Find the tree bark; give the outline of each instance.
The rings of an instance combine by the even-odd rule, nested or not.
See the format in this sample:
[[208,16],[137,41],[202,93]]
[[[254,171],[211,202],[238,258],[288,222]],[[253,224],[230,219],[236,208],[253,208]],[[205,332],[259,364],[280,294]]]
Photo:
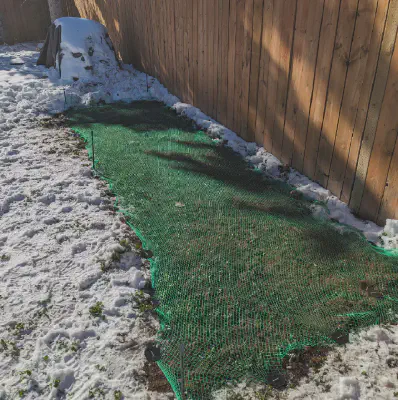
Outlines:
[[62,1],[60,0],[48,0],[49,9],[50,13],[51,21],[52,22],[57,19],[63,16],[62,13]]

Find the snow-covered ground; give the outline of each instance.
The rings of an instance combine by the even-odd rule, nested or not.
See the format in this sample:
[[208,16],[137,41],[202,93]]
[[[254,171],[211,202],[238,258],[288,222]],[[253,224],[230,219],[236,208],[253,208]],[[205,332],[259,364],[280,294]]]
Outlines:
[[[381,236],[387,249],[398,248],[398,231],[396,222],[390,221],[386,228],[356,219],[349,211],[347,206],[318,185],[294,171],[282,173],[277,159],[254,144],[246,142],[193,107],[182,103],[152,77],[147,91],[146,76],[127,66],[120,70],[111,65],[89,79],[83,78],[76,82],[60,81],[58,72],[34,65],[39,53],[33,43],[14,46],[0,46],[0,304],[2,315],[0,322],[0,399],[15,399],[21,394],[27,398],[68,398],[79,400],[90,397],[114,399],[121,390],[126,399],[165,398],[169,396],[146,392],[143,350],[156,331],[156,320],[137,311],[140,290],[148,279],[148,272],[134,247],[132,234],[114,213],[104,184],[92,177],[85,152],[76,146],[76,139],[63,129],[42,129],[46,115],[60,112],[72,105],[90,105],[102,100],[106,102],[151,99],[159,100],[190,117],[213,137],[228,141],[229,145],[266,173],[286,180],[308,195],[327,204],[329,212],[313,211],[361,229],[369,240],[378,241]],[[297,386],[269,396],[296,399],[391,399],[398,396],[398,328],[392,326],[387,328],[373,327],[360,333],[346,346],[330,352],[323,365],[316,369]],[[257,393],[249,388],[240,388],[233,396],[219,392],[218,398],[247,398],[267,399],[268,394]]]
[[[43,129],[35,114],[59,106],[59,89],[43,78],[46,70],[33,66],[38,54],[33,45],[23,45],[12,48],[0,47],[0,246],[0,399],[15,399],[21,397],[28,399],[66,398],[77,399],[95,398],[118,399],[119,390],[127,399],[166,399],[170,396],[147,392],[146,386],[144,349],[157,332],[157,323],[151,315],[141,313],[138,308],[142,289],[149,278],[147,262],[139,257],[134,235],[113,210],[113,199],[106,195],[106,187],[101,181],[93,178],[87,156],[78,140],[63,129]],[[26,63],[21,66],[12,66],[19,58]]]

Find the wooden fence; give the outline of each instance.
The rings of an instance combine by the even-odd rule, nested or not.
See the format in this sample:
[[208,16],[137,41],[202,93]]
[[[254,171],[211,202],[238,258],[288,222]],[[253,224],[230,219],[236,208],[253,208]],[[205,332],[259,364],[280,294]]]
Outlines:
[[8,44],[13,44],[18,42],[31,41],[37,41],[44,40],[46,36],[47,30],[50,24],[50,18],[47,0],[0,0],[0,18],[2,26],[2,38],[0,38],[0,42],[4,42]]
[[111,0],[64,0],[66,13],[98,20],[106,25],[123,59],[158,79],[172,92],[188,103],[193,104],[237,133],[247,141],[255,141],[280,159],[321,184],[350,205],[362,217],[384,224],[386,218],[398,218],[398,48],[395,44],[397,38],[398,0]]

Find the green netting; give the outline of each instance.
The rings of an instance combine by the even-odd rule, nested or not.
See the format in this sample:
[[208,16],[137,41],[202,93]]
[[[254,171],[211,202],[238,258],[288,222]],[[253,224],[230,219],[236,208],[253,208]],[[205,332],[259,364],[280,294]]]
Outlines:
[[[128,222],[139,234],[147,248],[153,252],[152,278],[159,304],[158,310],[161,326],[158,339],[162,358],[159,364],[180,399],[183,381],[187,399],[211,399],[211,392],[229,382],[250,381],[270,383],[283,358],[293,349],[334,343],[340,332],[358,327],[392,320],[398,308],[398,258],[377,252],[357,231],[349,230],[339,234],[332,223],[319,221],[311,216],[308,201],[291,197],[291,187],[271,179],[248,167],[244,160],[223,145],[212,140],[203,132],[194,130],[191,123],[158,103],[146,102],[129,105],[118,105],[71,111],[72,127],[86,139],[91,150],[91,134],[93,130],[97,172],[110,182],[119,199],[119,207],[128,217]],[[185,348],[183,355],[184,368],[182,373],[180,347],[182,343]]]

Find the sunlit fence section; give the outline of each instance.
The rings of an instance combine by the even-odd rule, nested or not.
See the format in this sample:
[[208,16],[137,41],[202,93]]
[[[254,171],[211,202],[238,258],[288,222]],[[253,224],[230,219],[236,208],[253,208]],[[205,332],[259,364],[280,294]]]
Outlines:
[[396,108],[398,97],[398,48],[396,44],[398,13],[398,0],[111,0],[64,0],[65,13],[99,20],[109,28],[112,38],[124,60],[158,79],[172,92],[186,102],[193,104],[249,141],[256,141],[282,160],[321,184],[350,205],[360,216],[383,224],[387,218],[398,218],[398,115]]

